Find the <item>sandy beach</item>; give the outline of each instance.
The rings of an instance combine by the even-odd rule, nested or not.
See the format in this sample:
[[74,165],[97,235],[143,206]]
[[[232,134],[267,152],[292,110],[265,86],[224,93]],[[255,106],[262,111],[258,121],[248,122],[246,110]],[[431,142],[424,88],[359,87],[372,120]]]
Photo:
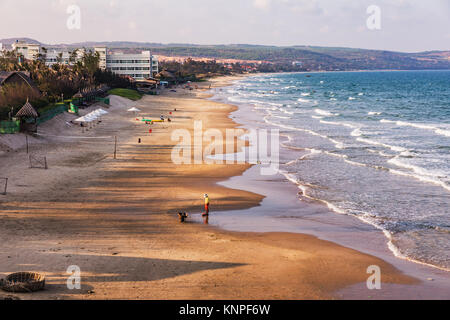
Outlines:
[[[176,212],[183,211],[193,214],[201,213],[204,193],[210,194],[212,212],[258,207],[265,196],[258,193],[229,188],[217,183],[242,174],[251,167],[245,164],[223,165],[175,165],[171,160],[171,152],[176,143],[170,138],[174,129],[193,129],[193,120],[202,120],[204,129],[215,128],[222,130],[238,126],[228,116],[237,107],[209,100],[208,88],[225,86],[237,78],[229,77],[199,84],[199,89],[191,91],[180,88],[175,92],[166,91],[158,96],[147,96],[136,102],[115,96],[111,96],[111,105],[101,123],[85,132],[78,126],[66,124],[76,116],[67,114],[61,115],[39,127],[38,136],[29,138],[29,153],[47,156],[48,170],[29,168],[24,135],[4,136],[0,142],[0,177],[8,177],[8,195],[0,195],[0,276],[19,271],[34,271],[46,274],[46,290],[31,294],[12,294],[19,299],[341,299],[340,290],[365,282],[369,276],[366,271],[368,266],[377,265],[383,270],[383,284],[414,286],[419,284],[420,280],[405,274],[389,263],[377,257],[309,235],[285,233],[232,232],[194,222],[180,224]],[[173,111],[172,122],[156,123],[150,126],[139,121],[126,110],[134,105],[143,111],[140,116],[155,118]],[[69,290],[66,285],[68,267],[73,265],[81,268],[81,290]],[[373,294],[367,289],[360,298],[369,300]],[[118,142],[117,159],[113,158],[115,136]],[[12,295],[1,291],[0,298]],[[96,109],[92,107],[82,112],[86,113]]]

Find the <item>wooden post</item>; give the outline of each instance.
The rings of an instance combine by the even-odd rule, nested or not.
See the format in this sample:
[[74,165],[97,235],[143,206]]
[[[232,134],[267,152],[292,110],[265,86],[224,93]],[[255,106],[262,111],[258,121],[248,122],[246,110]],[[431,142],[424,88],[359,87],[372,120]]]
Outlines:
[[26,139],[26,152],[28,155],[29,151],[28,138],[28,137],[29,136],[25,135]]
[[5,180],[5,186],[4,190],[3,195],[6,195],[7,194],[7,190],[8,178],[4,178]]
[[45,167],[46,171],[48,169],[47,162],[46,156],[45,158],[44,156]]
[[117,136],[113,137],[115,138],[114,153],[114,159],[116,159],[117,151]]

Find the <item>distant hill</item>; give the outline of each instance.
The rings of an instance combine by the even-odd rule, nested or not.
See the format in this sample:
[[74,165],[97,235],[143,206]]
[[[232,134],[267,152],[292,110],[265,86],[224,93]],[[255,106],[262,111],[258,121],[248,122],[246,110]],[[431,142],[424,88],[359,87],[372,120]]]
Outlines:
[[37,44],[42,44],[38,41],[30,38],[8,38],[6,39],[1,39],[0,42],[1,43],[5,46],[10,46],[15,42],[18,40],[19,41],[24,41],[28,43]]
[[[145,49],[150,50],[156,55],[169,56],[227,59],[262,61],[277,65],[289,66],[296,62],[297,67],[306,70],[360,70],[391,69],[395,70],[440,69],[450,69],[450,51],[434,51],[414,53],[408,53],[388,51],[334,47],[302,46],[290,46],[286,47],[241,44],[221,45],[170,44],[130,42],[126,41],[116,41],[114,42],[87,42],[68,44],[51,45],[41,44],[46,47],[73,48],[100,46],[106,46],[113,49],[120,49],[126,52],[134,52]],[[0,43],[9,45],[17,39],[3,39]],[[40,41],[25,38],[18,39],[36,43]],[[285,68],[281,70],[290,70]]]

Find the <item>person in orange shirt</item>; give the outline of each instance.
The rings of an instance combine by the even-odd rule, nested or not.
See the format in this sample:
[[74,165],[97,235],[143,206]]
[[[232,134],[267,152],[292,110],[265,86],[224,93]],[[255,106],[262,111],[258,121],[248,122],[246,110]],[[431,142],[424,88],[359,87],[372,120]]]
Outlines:
[[208,224],[209,216],[209,210],[210,200],[208,194],[206,194],[204,195],[205,205],[205,211],[202,215],[204,219],[204,223],[207,224]]

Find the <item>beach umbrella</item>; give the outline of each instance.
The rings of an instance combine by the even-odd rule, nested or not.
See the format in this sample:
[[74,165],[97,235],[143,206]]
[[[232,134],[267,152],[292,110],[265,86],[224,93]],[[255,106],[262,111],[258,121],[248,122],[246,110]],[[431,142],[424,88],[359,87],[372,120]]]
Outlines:
[[106,114],[110,113],[106,111],[100,108],[100,109],[95,110],[97,111],[101,114]]
[[84,116],[85,118],[90,120],[91,121],[95,120],[97,118],[96,114],[95,116],[92,112],[88,114],[87,114]]
[[135,107],[128,109],[128,112],[140,112],[141,110]]
[[76,122],[86,122],[86,118],[83,116],[78,118],[72,121]]

